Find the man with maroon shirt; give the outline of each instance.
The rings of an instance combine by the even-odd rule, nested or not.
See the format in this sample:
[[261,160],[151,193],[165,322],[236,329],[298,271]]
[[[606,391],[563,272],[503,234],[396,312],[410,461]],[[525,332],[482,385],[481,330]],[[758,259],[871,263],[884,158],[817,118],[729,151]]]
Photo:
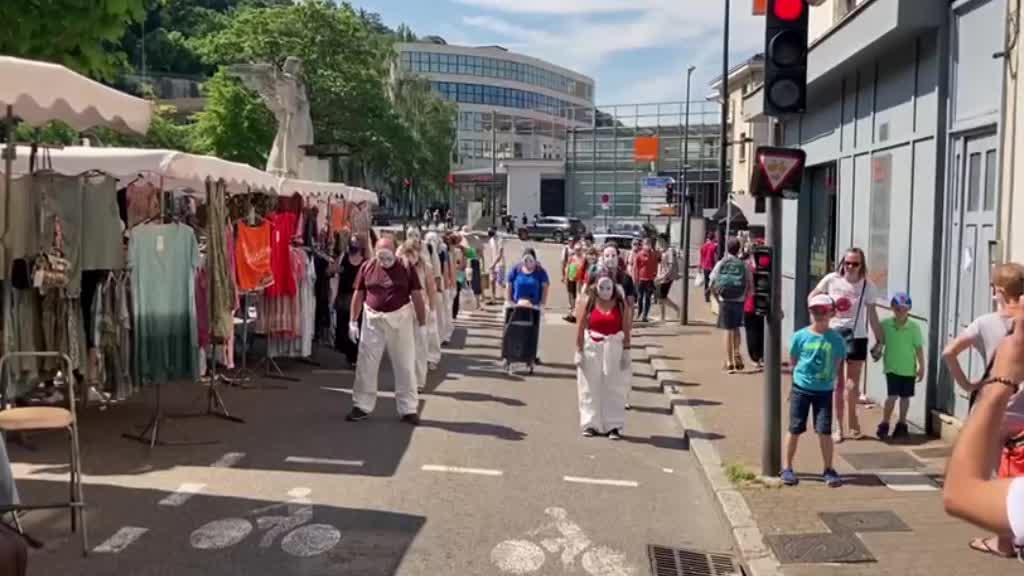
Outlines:
[[[373,412],[377,398],[379,367],[385,348],[391,360],[395,379],[395,392],[397,408],[403,422],[414,425],[419,423],[415,365],[415,330],[425,330],[426,310],[418,275],[397,259],[394,240],[389,237],[383,237],[376,243],[374,257],[363,265],[358,274],[352,299],[349,332],[353,341],[360,341],[353,395],[353,408],[345,419],[352,422],[364,420]],[[363,315],[363,326],[360,334],[359,317]]]

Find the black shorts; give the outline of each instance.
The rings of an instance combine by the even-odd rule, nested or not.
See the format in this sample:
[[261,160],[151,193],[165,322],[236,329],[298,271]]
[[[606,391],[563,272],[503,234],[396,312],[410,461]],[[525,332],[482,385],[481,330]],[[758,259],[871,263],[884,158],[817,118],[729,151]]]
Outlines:
[[887,387],[888,397],[912,398],[915,394],[916,378],[912,376],[903,376],[891,373],[886,373],[887,383]]
[[673,281],[666,281],[659,285],[657,294],[659,299],[663,300],[668,299],[672,285],[673,285]]
[[846,361],[866,361],[868,354],[868,338],[855,338],[848,344]]
[[472,291],[474,295],[479,296],[482,294],[481,264],[480,260],[475,259],[470,261],[470,265],[472,273],[470,281]]
[[790,395],[790,412],[789,433],[796,435],[806,432],[809,413],[813,411],[815,432],[822,435],[829,435],[832,431],[833,407],[833,392],[812,392],[793,386]]

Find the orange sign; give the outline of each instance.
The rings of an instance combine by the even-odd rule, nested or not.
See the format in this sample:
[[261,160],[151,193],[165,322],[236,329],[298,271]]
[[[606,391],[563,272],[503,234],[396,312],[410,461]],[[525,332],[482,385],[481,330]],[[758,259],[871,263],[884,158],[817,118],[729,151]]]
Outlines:
[[759,15],[766,15],[767,11],[767,0],[752,0],[752,14],[756,16]]
[[648,162],[658,160],[659,154],[659,137],[636,137],[634,140],[634,154],[636,162]]

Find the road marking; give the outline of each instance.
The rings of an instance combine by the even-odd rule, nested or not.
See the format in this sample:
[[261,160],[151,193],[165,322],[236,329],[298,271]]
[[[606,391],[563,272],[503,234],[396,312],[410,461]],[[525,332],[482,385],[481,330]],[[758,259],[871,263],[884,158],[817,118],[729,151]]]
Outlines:
[[[350,395],[354,392],[350,389],[322,386],[321,389],[326,391],[333,392],[341,393]],[[395,398],[395,393],[391,391],[380,391],[377,393],[378,397],[389,398]]]
[[347,460],[320,458],[289,456],[285,460],[286,463],[302,464],[313,464],[338,466],[361,467],[364,465],[364,461],[360,460]]
[[229,452],[220,457],[218,460],[211,464],[211,468],[230,468],[236,465],[245,457],[246,453],[236,452]]
[[671,468],[663,468],[662,471],[668,474],[673,474],[674,472],[675,471]]
[[159,505],[166,506],[181,506],[187,502],[191,497],[203,491],[206,486],[205,484],[189,483],[184,483],[179,486],[179,488],[159,502]]
[[336,527],[324,524],[312,524],[298,528],[284,536],[281,542],[281,547],[286,553],[299,558],[308,558],[320,555],[332,549],[340,542],[342,535]]
[[470,468],[436,465],[424,465],[422,468],[423,471],[438,472],[446,472],[464,474],[468,474],[488,476],[503,476],[503,471],[499,470],[472,468]]
[[121,528],[113,535],[93,550],[96,553],[110,553],[114,554],[119,553],[131,545],[142,536],[150,530],[146,528],[126,526]]
[[509,540],[498,544],[491,552],[491,559],[501,572],[512,574],[529,574],[539,571],[545,562],[546,558],[544,550],[534,543],[527,540]]
[[195,530],[190,536],[190,544],[193,548],[201,550],[219,550],[233,546],[246,538],[253,531],[253,525],[247,520],[239,518],[228,518],[211,522]]
[[570,476],[564,476],[563,479],[565,482],[611,486],[626,487],[639,487],[639,482],[627,480],[603,479],[590,478]]

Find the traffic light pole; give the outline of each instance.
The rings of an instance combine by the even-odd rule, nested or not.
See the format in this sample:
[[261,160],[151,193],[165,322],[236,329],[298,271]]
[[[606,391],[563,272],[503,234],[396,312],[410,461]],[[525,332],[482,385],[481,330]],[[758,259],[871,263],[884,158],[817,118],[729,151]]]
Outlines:
[[681,224],[681,230],[680,247],[683,259],[682,268],[682,299],[680,307],[680,325],[687,325],[689,321],[689,291],[690,279],[689,275],[690,263],[690,224],[688,174],[689,170],[688,161],[688,153],[690,118],[690,96],[691,80],[695,67],[689,66],[687,72],[685,112],[685,125],[683,139],[683,146],[681,174],[681,189],[679,193]]
[[774,257],[771,268],[771,313],[766,319],[764,401],[762,460],[762,475],[767,476],[777,476],[781,470],[782,434],[781,426],[782,354],[782,308],[781,304],[782,284],[781,270],[782,250],[782,198],[776,195],[767,199],[768,206],[767,231],[768,245],[774,249]]

